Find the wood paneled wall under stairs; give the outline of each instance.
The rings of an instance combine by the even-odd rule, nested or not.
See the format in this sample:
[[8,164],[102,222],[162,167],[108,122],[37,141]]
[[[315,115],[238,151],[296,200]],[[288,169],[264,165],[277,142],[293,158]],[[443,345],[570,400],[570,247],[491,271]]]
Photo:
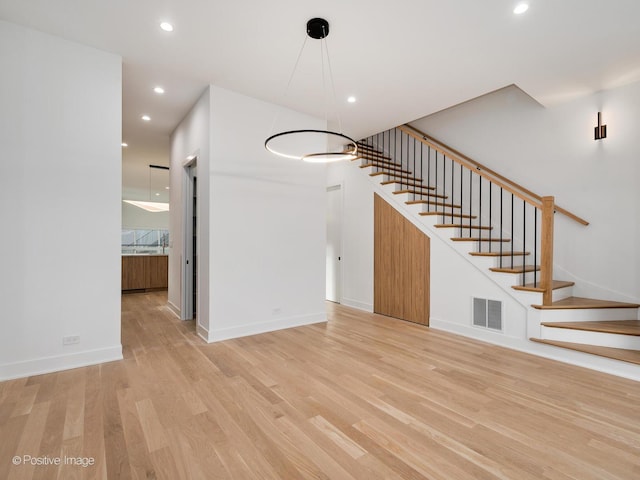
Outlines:
[[430,239],[409,221],[378,195],[374,195],[374,312],[381,314],[426,325],[429,325],[430,259]]

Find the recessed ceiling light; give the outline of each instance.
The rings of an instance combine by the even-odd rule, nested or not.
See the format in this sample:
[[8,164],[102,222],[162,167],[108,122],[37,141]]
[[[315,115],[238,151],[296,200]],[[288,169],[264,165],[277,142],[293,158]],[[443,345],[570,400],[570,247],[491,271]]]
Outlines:
[[354,96],[350,96],[347,98],[347,102],[351,103],[355,103],[356,101],[356,97]]
[[128,144],[124,142],[122,142],[121,145],[123,147],[128,147]]
[[165,189],[168,190],[171,188],[168,186],[166,186]]
[[170,23],[166,22],[162,22],[161,24],[160,22],[160,28],[165,31],[168,32],[172,32],[174,29],[173,25]]
[[154,92],[158,94],[164,94],[165,92],[164,88],[160,87],[161,86],[157,86],[154,88]]
[[517,4],[513,11],[514,14],[519,15],[524,13],[529,9],[529,5],[525,2],[520,2],[522,3]]
[[141,118],[144,121],[149,121],[151,120],[150,116],[146,115],[142,115]]

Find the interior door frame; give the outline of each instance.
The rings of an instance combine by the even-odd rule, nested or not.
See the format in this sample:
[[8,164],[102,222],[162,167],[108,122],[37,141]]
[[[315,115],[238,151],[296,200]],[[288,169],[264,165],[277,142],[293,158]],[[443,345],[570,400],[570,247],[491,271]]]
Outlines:
[[[194,311],[193,298],[193,289],[198,287],[193,283],[193,217],[194,213],[193,204],[194,179],[197,175],[197,155],[192,155],[183,163],[182,176],[182,233],[183,237],[181,257],[181,303],[180,316],[181,320],[192,320]],[[195,215],[198,216],[197,207]]]
[[343,303],[343,278],[344,274],[342,265],[343,265],[342,261],[344,249],[344,241],[343,237],[344,227],[344,184],[341,182],[326,186],[327,200],[330,192],[338,190],[340,199],[339,208],[339,217],[338,222],[339,230],[338,241],[340,250],[337,265],[337,275],[335,280],[337,284],[337,302],[341,304]]

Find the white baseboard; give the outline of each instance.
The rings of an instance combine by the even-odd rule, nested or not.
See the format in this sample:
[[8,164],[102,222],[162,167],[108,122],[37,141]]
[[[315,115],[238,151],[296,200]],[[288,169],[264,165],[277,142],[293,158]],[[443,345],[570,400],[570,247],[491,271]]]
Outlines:
[[209,343],[210,343],[209,338],[209,330],[197,323],[196,327],[196,331],[197,335],[205,341]]
[[169,301],[167,301],[167,306],[170,311],[179,319],[181,319],[181,312],[180,308],[176,306],[173,302]]
[[220,341],[274,331],[283,329],[296,327],[319,323],[326,322],[326,311],[321,313],[282,318],[273,320],[242,325],[241,326],[209,330],[208,335],[205,339],[210,343]]
[[55,372],[65,370],[88,366],[122,359],[122,345],[115,346],[101,349],[86,351],[51,357],[47,357],[1,365],[0,366],[0,381],[8,380]]
[[350,307],[365,311],[373,314],[374,309],[373,308],[373,304],[358,301],[358,300],[351,299],[345,298],[341,298],[341,304]]
[[517,338],[482,330],[474,327],[457,324],[437,319],[430,318],[430,328],[436,329],[463,336],[476,340],[565,363],[633,380],[640,381],[640,365],[619,361],[575,351],[529,341],[528,339]]

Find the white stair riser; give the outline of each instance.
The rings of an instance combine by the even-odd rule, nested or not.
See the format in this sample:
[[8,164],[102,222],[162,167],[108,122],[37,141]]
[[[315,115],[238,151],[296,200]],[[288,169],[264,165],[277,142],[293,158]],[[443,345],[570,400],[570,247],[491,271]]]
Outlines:
[[637,318],[638,310],[634,308],[605,308],[601,309],[568,309],[546,310],[540,310],[540,322],[559,322],[582,321],[596,321],[619,320],[627,320]]
[[[386,185],[380,185],[380,188],[387,192],[392,193],[399,190],[399,188],[397,188],[396,184],[388,184]],[[371,179],[378,178],[380,177],[370,177]]]
[[553,291],[552,299],[555,301],[561,300],[573,296],[573,286],[569,286],[569,287],[560,288]]
[[636,336],[606,333],[554,327],[542,326],[542,339],[593,345],[625,349],[640,350],[640,337]]
[[518,279],[519,281],[519,276],[512,274],[497,272],[493,272],[489,271],[489,275],[493,280],[504,288],[512,289],[512,287],[519,284]]
[[[543,294],[538,292],[528,292],[524,291],[516,290],[516,296],[524,301],[522,302],[529,305],[538,305],[542,304],[543,300]],[[572,296],[573,287],[566,287],[560,289],[554,290],[553,293],[552,301],[555,301]],[[528,294],[527,296],[523,296],[522,294]],[[559,297],[558,295],[563,295]]]
[[526,305],[541,304],[543,301],[543,294],[538,292],[522,291],[517,290],[513,289],[514,293],[512,295],[518,299],[521,303]]

